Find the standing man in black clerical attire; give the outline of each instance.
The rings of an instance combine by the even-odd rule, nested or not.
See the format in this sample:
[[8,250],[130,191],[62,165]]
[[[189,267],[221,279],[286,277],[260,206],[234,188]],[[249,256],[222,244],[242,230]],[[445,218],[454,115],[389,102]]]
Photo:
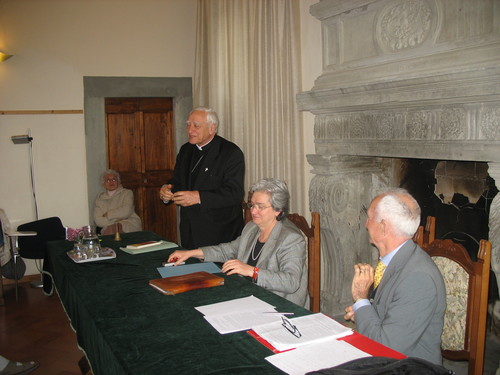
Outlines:
[[240,235],[243,225],[242,207],[244,175],[244,155],[237,145],[217,135],[218,119],[216,112],[209,108],[199,107],[192,110],[186,123],[188,142],[183,145],[177,155],[173,178],[160,189],[160,197],[166,204],[171,201],[180,206],[180,225],[181,245],[187,249],[192,249],[232,241]]

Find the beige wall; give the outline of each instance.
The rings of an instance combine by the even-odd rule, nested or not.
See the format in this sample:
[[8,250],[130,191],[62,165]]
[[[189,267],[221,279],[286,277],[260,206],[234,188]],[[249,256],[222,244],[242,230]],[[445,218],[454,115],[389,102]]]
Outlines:
[[[83,110],[83,76],[193,77],[194,66],[196,0],[0,0],[0,50],[13,54],[13,58],[0,64],[0,111],[27,110]],[[89,223],[83,114],[46,115],[0,115],[0,205],[14,223],[21,223],[35,219],[34,206],[31,189],[28,145],[14,145],[9,138],[13,135],[26,134],[29,128],[33,137],[33,154],[36,192],[39,218],[60,216],[65,226],[78,227]],[[321,71],[321,63],[318,58],[311,62],[309,56],[321,56],[320,23],[309,14],[309,8],[316,0],[301,0],[304,66],[303,89],[308,91]],[[313,120],[311,114],[304,114],[304,138],[306,154],[314,153]],[[28,274],[36,273],[33,263],[28,263]],[[310,168],[304,156],[304,167],[308,173]],[[309,187],[310,176],[306,182]]]
[[[309,14],[309,10],[310,6],[318,2],[317,0],[301,0],[301,33],[302,37],[301,44],[302,66],[302,91],[308,91],[312,89],[315,80],[322,72],[321,24],[320,21]],[[303,132],[304,148],[304,164],[306,180],[306,196],[303,198],[308,202],[308,192],[311,180],[314,174],[310,173],[312,166],[307,162],[306,155],[315,153],[314,142],[314,116],[309,112],[303,112],[303,124],[304,128]],[[310,219],[309,211],[307,213],[308,219]],[[309,204],[305,205],[309,208]]]
[[[83,76],[96,76],[192,77],[194,68],[196,0],[6,0],[0,0],[0,49],[15,55],[11,59],[0,64],[0,110],[54,110],[83,109]],[[36,191],[39,217],[60,216],[65,226],[78,227],[89,223],[87,192],[83,114],[69,115],[0,115],[0,207],[4,208],[12,221],[19,223],[35,219],[34,206],[30,188],[29,145],[13,145],[10,139],[11,135],[26,134],[29,128],[33,137],[33,153]],[[32,262],[28,262],[28,274],[37,272]]]

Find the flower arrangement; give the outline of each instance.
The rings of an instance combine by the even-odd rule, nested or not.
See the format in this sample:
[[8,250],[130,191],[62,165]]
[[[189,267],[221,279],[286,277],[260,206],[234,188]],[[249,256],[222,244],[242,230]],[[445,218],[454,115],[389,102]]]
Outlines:
[[84,229],[82,228],[69,228],[69,226],[66,230],[66,240],[70,241],[74,241],[78,239],[79,233]]

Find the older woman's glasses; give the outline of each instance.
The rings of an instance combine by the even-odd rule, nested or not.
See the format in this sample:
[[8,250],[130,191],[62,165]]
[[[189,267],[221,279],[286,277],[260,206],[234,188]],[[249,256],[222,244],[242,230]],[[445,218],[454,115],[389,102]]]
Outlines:
[[271,207],[271,205],[267,206],[263,205],[265,204],[255,203],[256,204],[249,202],[248,201],[247,206],[249,210],[256,209],[257,211],[261,211],[267,208]]
[[109,178],[105,179],[105,182],[117,182],[117,179],[115,178]]

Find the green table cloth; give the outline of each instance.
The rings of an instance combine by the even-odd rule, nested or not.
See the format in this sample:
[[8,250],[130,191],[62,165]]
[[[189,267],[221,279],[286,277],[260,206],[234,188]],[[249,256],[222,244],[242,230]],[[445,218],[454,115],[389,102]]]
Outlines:
[[224,335],[218,333],[194,307],[253,295],[275,306],[278,311],[294,312],[297,317],[311,312],[260,287],[237,275],[227,276],[221,273],[216,275],[224,277],[226,285],[192,291],[172,296],[163,295],[147,284],[149,280],[161,277],[156,269],[176,249],[171,249],[133,255],[123,252],[118,248],[138,242],[163,239],[154,233],[146,231],[122,234],[122,240],[117,242],[113,236],[102,236],[102,246],[112,247],[118,256],[114,259],[79,264],[72,261],[65,253],[74,247],[71,241],[50,241],[44,263],[44,291],[49,294],[56,289],[77,336],[78,344],[84,350],[95,375],[120,375],[124,374],[147,375],[174,374],[284,374],[264,359],[273,353],[245,332],[240,332]]

